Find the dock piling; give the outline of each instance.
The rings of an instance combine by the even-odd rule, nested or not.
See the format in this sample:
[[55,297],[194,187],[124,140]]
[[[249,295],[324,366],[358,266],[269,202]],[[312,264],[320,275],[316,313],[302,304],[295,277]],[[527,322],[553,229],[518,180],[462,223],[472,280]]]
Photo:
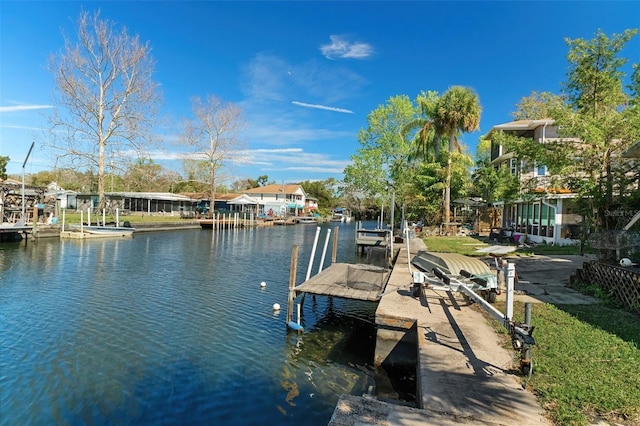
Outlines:
[[286,324],[290,324],[292,317],[293,306],[295,298],[295,284],[297,269],[298,249],[298,245],[293,245],[292,250],[290,269],[289,284],[288,303],[287,307]]
[[332,257],[332,264],[336,263],[337,259],[337,253],[338,237],[339,227],[335,225],[334,230],[333,238]]

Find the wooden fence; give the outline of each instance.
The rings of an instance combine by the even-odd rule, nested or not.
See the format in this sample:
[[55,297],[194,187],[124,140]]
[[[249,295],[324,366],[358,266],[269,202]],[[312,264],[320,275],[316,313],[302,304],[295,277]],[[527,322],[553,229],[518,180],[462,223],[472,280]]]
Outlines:
[[628,308],[635,311],[640,312],[640,273],[637,269],[633,269],[599,261],[584,262],[582,269],[578,269],[573,279],[586,284],[595,284],[622,302]]

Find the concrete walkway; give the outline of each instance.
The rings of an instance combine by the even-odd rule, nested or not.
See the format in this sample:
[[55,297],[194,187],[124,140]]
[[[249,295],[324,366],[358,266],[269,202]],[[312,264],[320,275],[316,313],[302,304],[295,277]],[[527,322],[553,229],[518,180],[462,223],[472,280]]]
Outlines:
[[600,303],[597,299],[583,294],[568,287],[570,276],[586,262],[598,259],[593,255],[580,256],[576,255],[565,255],[547,256],[536,255],[523,257],[506,257],[507,261],[514,262],[519,279],[515,286],[515,300],[526,302],[560,304],[585,304]]
[[[403,244],[376,314],[379,334],[386,328],[390,330],[417,330],[418,364],[417,378],[419,390],[418,408],[411,408],[380,401],[374,398],[342,396],[337,405],[329,425],[451,425],[455,424],[478,425],[550,425],[532,393],[522,388],[519,373],[514,370],[518,356],[514,351],[503,348],[497,335],[476,305],[472,305],[456,294],[426,288],[422,298],[414,297],[411,291],[412,277],[409,271],[407,249]],[[409,257],[425,247],[422,239],[411,239]],[[377,346],[376,357],[380,356]]]

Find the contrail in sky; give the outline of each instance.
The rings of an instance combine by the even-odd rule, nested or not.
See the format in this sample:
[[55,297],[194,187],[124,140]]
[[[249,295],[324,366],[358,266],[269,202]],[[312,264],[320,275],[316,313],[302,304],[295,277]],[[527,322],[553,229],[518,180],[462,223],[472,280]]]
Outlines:
[[0,106],[0,112],[11,112],[28,110],[53,108],[53,106],[49,105],[19,105],[15,106]]
[[310,104],[296,101],[292,101],[292,104],[299,106],[308,108],[312,108],[326,110],[336,112],[353,114],[353,111],[346,109],[327,106],[315,104]]

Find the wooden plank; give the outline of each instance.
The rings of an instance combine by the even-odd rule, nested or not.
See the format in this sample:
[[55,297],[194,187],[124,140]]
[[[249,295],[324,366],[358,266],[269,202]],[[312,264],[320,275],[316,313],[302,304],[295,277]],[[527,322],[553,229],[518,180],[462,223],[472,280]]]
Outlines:
[[344,298],[369,301],[377,301],[384,290],[390,271],[383,268],[370,265],[333,264],[330,267],[296,287],[297,292],[309,293],[319,295],[324,295]]

